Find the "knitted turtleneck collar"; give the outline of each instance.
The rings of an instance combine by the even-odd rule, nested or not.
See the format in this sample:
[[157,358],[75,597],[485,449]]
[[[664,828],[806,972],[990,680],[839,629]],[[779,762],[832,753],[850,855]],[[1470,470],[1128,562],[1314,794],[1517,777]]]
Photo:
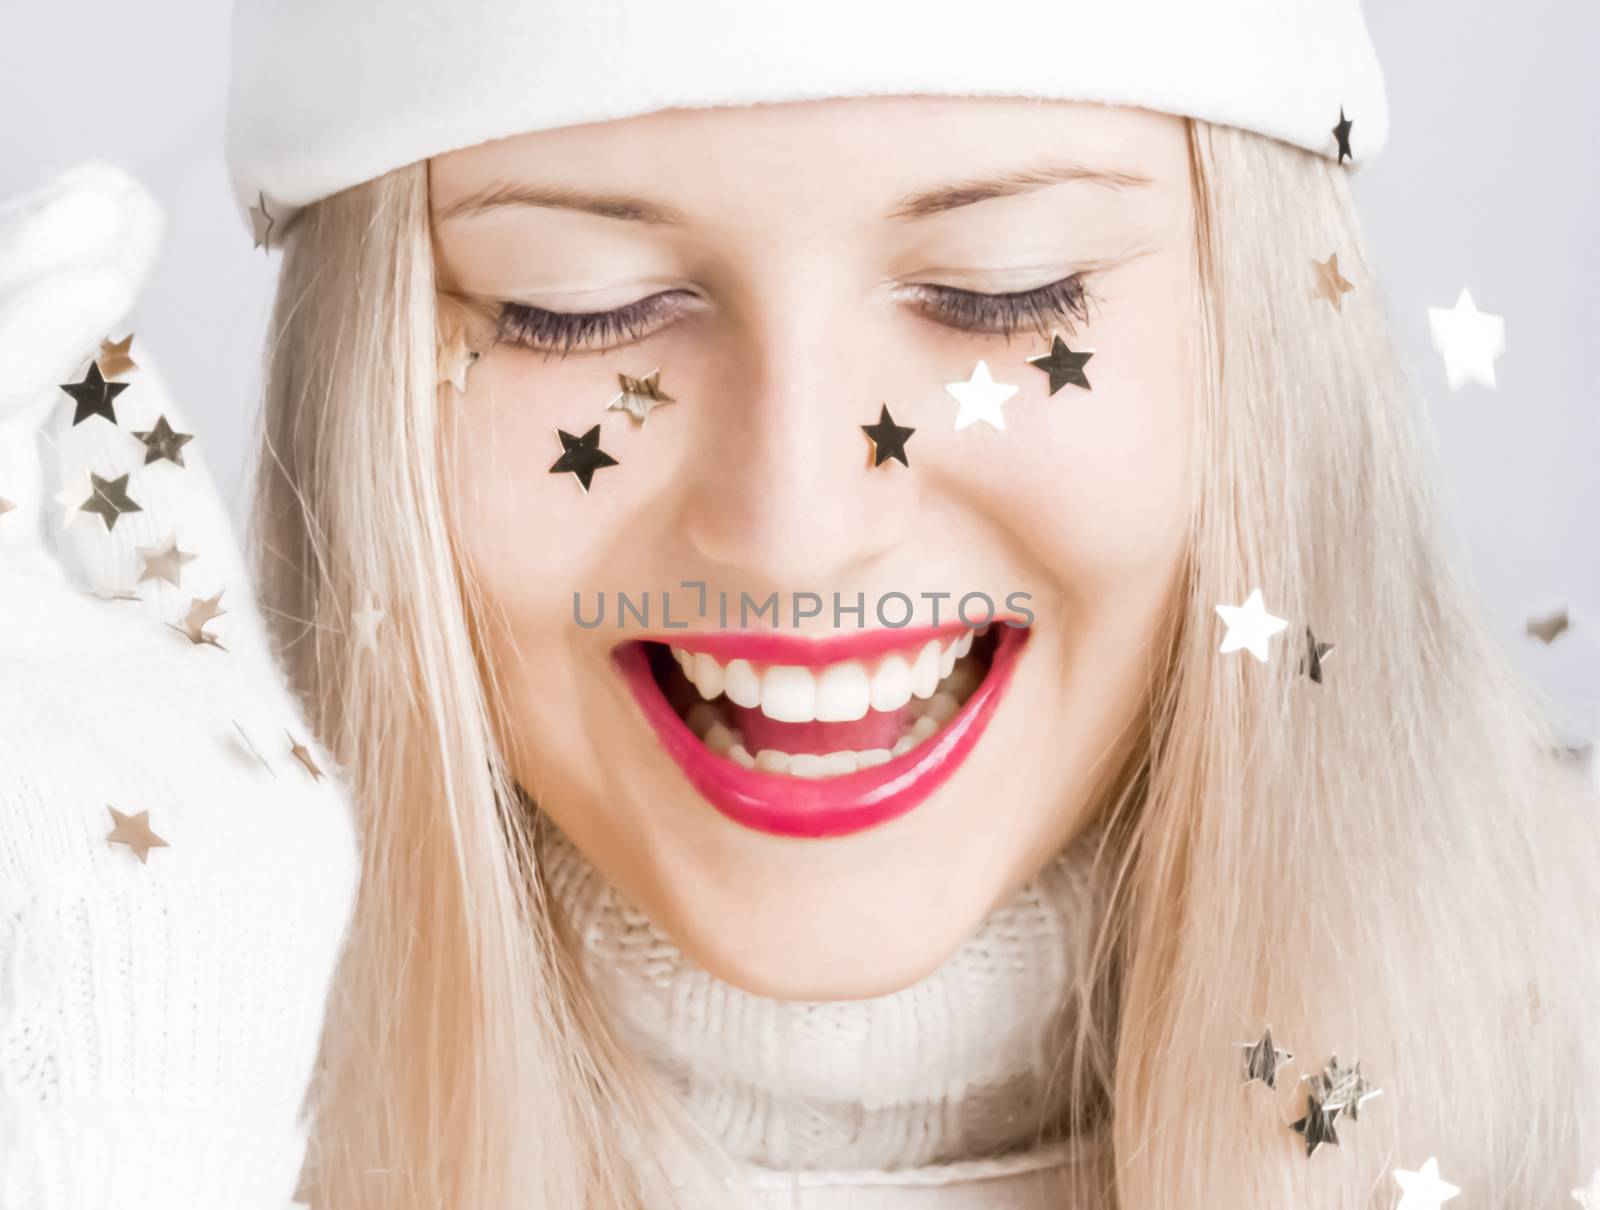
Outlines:
[[1103,908],[1102,883],[1082,837],[1054,856],[1032,881],[990,915],[942,966],[914,985],[877,998],[831,1002],[786,1002],[748,994],[695,966],[645,915],[624,900],[548,819],[539,830],[546,886],[573,926],[585,975],[615,1012],[625,1037],[684,1096],[692,1116],[737,1162],[783,1171],[905,1171],[1009,1154],[1015,1167],[1046,1162],[1068,1097],[1066,1071],[1072,1024],[1068,995]]

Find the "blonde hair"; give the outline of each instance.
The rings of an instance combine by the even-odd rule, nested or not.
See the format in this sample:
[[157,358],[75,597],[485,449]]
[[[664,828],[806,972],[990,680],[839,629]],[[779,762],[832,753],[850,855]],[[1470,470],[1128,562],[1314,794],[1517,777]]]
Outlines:
[[[1138,751],[1103,810],[1116,893],[1083,976],[1079,1035],[1064,1062],[1080,1092],[1084,1129],[1109,1105],[1116,1188],[1105,1203],[1130,1210],[1291,1204],[1310,1210],[1391,1204],[1392,1171],[1433,1157],[1473,1207],[1556,1205],[1598,1161],[1592,1026],[1597,960],[1581,946],[1600,847],[1594,801],[1447,555],[1424,416],[1401,368],[1343,168],[1260,135],[1192,122],[1199,365],[1192,534]],[[417,164],[309,207],[289,231],[271,349],[253,531],[262,591],[280,653],[325,745],[339,758],[364,828],[364,879],[353,933],[329,1013],[306,1190],[319,1210],[510,1210],[708,1205],[709,1193],[675,1194],[658,1159],[668,1145],[710,1151],[605,1020],[541,887],[530,811],[495,751],[498,692],[479,642],[487,610],[455,548],[435,364],[436,315],[425,167]],[[1311,1159],[1287,1123],[1306,1111],[1302,1083],[1336,1053],[1385,1091]],[[1239,601],[1255,587],[1294,628],[1269,665],[1219,651],[1215,603]],[[1297,1060],[1275,1090],[1242,1082],[1242,1051],[1266,1023]],[[1312,294],[1312,263],[1335,252],[1355,287],[1337,310]],[[372,595],[387,611],[382,642],[362,651],[347,621]],[[1320,686],[1299,673],[1305,626],[1337,645]]]

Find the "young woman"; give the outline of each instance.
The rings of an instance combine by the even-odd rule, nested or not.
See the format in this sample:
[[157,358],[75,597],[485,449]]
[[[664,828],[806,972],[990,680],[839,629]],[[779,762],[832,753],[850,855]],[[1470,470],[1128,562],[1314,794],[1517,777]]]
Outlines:
[[[1381,142],[1382,94],[1355,6],[1240,4],[1209,10],[1011,4],[1009,42],[938,15],[673,10],[488,28],[418,3],[380,29],[354,3],[307,15],[241,8],[232,163],[260,242],[284,255],[269,361],[256,525],[256,579],[279,656],[360,822],[362,883],[327,1009],[302,1197],[320,1207],[1011,1207],[1432,1206],[1448,1180],[1468,1207],[1558,1205],[1598,1162],[1591,1028],[1596,804],[1464,588],[1441,530],[1423,415],[1395,350],[1347,184],[1349,150]],[[787,50],[780,64],[728,66],[767,40]]]

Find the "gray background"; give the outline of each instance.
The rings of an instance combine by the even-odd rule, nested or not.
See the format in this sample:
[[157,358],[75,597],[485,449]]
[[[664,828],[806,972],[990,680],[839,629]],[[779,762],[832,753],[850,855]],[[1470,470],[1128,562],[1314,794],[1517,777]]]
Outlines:
[[[1367,14],[1389,86],[1393,132],[1386,153],[1355,175],[1355,187],[1414,378],[1428,401],[1446,461],[1453,513],[1495,625],[1575,743],[1600,733],[1600,424],[1594,384],[1600,321],[1600,4],[1593,0],[1526,0],[1513,9],[1492,0],[1367,0]],[[221,156],[230,5],[221,0],[147,0],[135,6],[85,0],[0,0],[0,198],[35,188],[59,170],[89,158],[108,158],[136,174],[164,205],[168,231],[157,267],[132,323],[139,345],[153,349],[241,526],[258,367],[275,263],[254,250],[227,187]],[[1429,335],[1426,308],[1450,306],[1465,285],[1480,308],[1506,317],[1508,350],[1497,362],[1498,391],[1471,384],[1451,393]],[[1548,648],[1522,634],[1527,615],[1569,608],[1575,626]]]

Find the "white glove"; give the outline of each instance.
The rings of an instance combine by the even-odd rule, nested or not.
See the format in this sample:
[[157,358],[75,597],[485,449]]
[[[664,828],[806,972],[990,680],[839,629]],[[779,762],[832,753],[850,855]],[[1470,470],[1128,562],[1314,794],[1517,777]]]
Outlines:
[[[56,384],[82,381],[99,346],[130,308],[159,239],[160,212],[139,184],[113,168],[85,166],[38,195],[0,208],[0,690],[0,1210],[286,1210],[306,1151],[303,1107],[323,1022],[327,993],[350,917],[359,867],[352,813],[329,757],[315,744],[271,656],[230,525],[195,439],[181,445],[182,464],[148,455],[136,432],[189,430],[137,339],[110,419],[92,414],[75,425],[76,403]],[[93,498],[91,471],[141,508],[107,519],[71,504]],[[171,538],[194,559],[161,562],[177,582],[140,576]],[[221,592],[221,615],[184,634],[192,601]]]

